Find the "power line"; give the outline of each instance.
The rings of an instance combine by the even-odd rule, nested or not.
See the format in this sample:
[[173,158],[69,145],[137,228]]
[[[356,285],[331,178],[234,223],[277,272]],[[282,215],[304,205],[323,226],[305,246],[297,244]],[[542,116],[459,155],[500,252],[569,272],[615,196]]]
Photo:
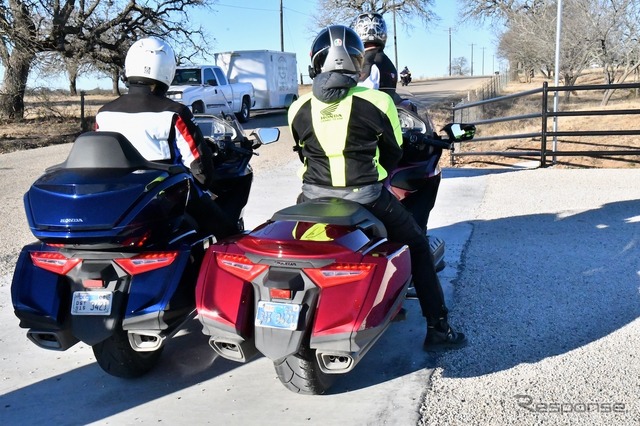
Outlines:
[[[220,3],[216,3],[215,7],[216,6],[220,6],[238,9],[247,10],[265,11],[272,12],[279,12],[279,9],[262,8],[245,6],[232,5],[228,4]],[[292,12],[300,14],[306,16],[313,16],[306,13],[287,7],[283,7],[283,9]]]

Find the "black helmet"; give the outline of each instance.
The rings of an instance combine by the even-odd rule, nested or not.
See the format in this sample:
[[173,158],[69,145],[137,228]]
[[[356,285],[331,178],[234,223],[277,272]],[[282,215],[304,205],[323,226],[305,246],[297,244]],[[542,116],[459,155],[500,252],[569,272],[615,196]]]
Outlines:
[[381,14],[377,13],[362,13],[356,17],[352,26],[355,31],[360,37],[364,43],[372,43],[384,48],[387,40],[387,29],[386,24]]
[[362,42],[358,35],[351,29],[342,25],[333,25],[325,28],[318,34],[312,44],[311,53],[311,65],[309,69],[310,78],[314,78],[318,74],[324,72],[339,72],[349,74],[358,74],[361,70],[364,58],[364,47]]

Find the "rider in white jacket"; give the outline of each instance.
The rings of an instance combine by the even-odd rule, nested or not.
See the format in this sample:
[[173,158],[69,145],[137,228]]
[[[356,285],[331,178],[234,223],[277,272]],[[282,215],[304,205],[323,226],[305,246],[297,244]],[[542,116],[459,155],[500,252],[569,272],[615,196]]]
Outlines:
[[225,237],[238,231],[237,224],[212,199],[207,189],[212,183],[214,167],[211,152],[194,120],[193,114],[187,107],[165,97],[175,73],[176,64],[173,50],[165,41],[152,37],[139,40],[132,45],[127,54],[125,62],[125,74],[129,89],[128,93],[104,105],[96,116],[96,131],[113,131],[123,134],[147,160],[169,162],[175,164],[182,164],[189,169],[198,184],[186,208],[203,229],[219,238]]

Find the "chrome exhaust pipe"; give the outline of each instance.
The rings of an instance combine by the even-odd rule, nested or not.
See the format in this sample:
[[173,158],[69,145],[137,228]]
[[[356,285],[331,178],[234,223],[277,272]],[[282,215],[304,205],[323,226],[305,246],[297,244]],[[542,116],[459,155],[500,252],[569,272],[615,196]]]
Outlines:
[[138,352],[152,352],[158,350],[164,343],[166,336],[159,333],[140,331],[129,331],[128,334],[129,343],[134,350]]
[[345,373],[353,369],[355,365],[356,361],[350,354],[317,353],[317,357],[320,366],[323,371],[330,374],[333,373]]
[[209,344],[216,353],[222,357],[230,360],[243,363],[246,362],[255,356],[258,352],[252,341],[234,341],[231,339],[225,339],[218,336],[212,336],[209,341]]
[[33,343],[42,348],[52,350],[64,351],[76,344],[79,340],[72,335],[70,331],[52,331],[34,330],[32,329],[27,332],[27,338],[33,342]]

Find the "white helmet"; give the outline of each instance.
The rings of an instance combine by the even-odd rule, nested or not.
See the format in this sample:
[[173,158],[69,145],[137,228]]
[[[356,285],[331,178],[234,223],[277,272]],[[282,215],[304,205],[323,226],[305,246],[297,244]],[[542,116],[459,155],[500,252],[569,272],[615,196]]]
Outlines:
[[125,74],[128,81],[133,82],[144,83],[159,82],[169,87],[174,77],[176,66],[174,51],[167,43],[160,39],[155,37],[148,37],[137,41],[129,48],[125,61]]

